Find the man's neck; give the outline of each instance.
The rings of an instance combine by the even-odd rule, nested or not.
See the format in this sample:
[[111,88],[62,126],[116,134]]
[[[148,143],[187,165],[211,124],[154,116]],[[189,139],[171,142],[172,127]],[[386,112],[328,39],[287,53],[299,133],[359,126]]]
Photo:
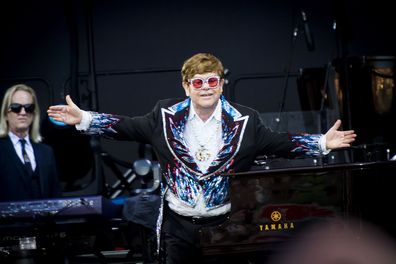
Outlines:
[[28,131],[24,130],[22,131],[11,131],[13,134],[20,138],[26,138],[24,137],[28,136]]
[[195,112],[202,121],[205,122],[210,118],[216,109],[217,105],[217,103],[214,107],[208,108],[198,108],[194,105],[193,104],[194,110]]
[[200,119],[204,122],[206,122],[213,113],[214,111],[214,109],[211,109],[207,111],[205,110],[207,109],[201,110],[196,109],[196,112]]

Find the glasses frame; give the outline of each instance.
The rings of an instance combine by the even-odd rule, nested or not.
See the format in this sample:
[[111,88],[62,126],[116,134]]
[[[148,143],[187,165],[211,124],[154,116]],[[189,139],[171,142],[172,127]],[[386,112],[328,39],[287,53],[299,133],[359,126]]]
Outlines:
[[[188,82],[194,89],[199,90],[203,88],[204,86],[204,84],[208,84],[209,89],[214,89],[218,87],[220,83],[221,77],[219,76],[209,76],[211,77],[203,78],[198,77],[190,79]],[[215,78],[217,80],[217,84],[214,86],[210,86],[208,80],[213,78]],[[193,85],[193,82],[197,80],[201,80],[202,81],[202,85],[199,87],[198,88]]]
[[35,105],[34,103],[30,104],[24,104],[15,103],[11,103],[8,109],[12,112],[18,114],[22,111],[22,108],[24,108],[25,112],[28,113],[34,113],[35,109]]

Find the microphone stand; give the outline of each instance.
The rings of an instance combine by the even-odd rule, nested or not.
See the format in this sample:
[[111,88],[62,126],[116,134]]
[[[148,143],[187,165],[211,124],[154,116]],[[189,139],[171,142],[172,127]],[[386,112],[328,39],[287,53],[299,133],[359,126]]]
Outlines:
[[279,129],[280,124],[281,120],[281,115],[284,109],[284,108],[286,97],[288,86],[288,82],[290,74],[292,63],[294,52],[295,47],[299,29],[300,22],[298,19],[294,26],[291,42],[290,55],[288,63],[286,68],[284,80],[284,83],[281,96],[281,100],[277,118],[275,120],[277,124],[276,125],[275,131],[278,131]]

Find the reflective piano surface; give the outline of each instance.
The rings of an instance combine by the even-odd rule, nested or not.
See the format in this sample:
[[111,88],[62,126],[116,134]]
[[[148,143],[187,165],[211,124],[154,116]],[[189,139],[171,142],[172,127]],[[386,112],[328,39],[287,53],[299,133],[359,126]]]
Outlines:
[[202,230],[202,243],[204,254],[208,255],[272,251],[278,249],[284,242],[292,240],[300,232],[312,224],[338,217],[345,219],[361,219],[361,223],[368,222],[373,223],[384,229],[388,233],[396,237],[395,227],[392,220],[393,203],[395,191],[393,186],[396,181],[396,161],[338,164],[295,168],[266,170],[261,168],[247,172],[230,174],[230,196],[232,207],[229,220],[220,226],[207,227]]

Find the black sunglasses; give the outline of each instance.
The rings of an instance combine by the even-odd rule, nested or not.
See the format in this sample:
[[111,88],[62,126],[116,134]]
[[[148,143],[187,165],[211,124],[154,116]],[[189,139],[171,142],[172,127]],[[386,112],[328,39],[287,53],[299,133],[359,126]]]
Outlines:
[[15,113],[20,113],[22,109],[23,108],[24,108],[26,113],[33,113],[35,109],[35,104],[27,104],[23,105],[18,103],[11,103],[9,107],[10,111],[14,112]]

